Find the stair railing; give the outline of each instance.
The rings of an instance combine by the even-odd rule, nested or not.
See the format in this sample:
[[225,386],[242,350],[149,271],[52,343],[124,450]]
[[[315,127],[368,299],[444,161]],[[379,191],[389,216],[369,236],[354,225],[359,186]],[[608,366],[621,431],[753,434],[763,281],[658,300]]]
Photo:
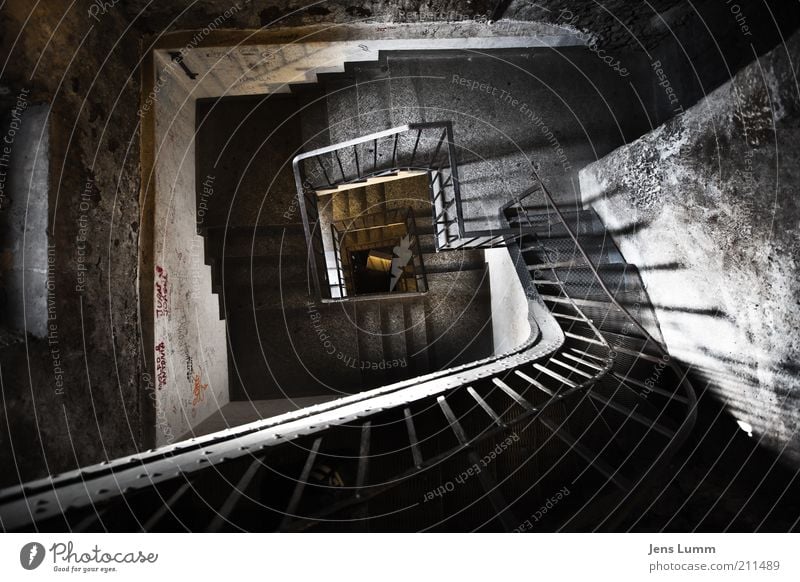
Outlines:
[[[405,293],[416,295],[429,291],[413,207],[405,207],[357,217],[340,221],[331,225],[331,234],[335,257],[335,265],[338,281],[331,283],[331,299],[352,299],[379,298],[389,293],[367,294],[355,295],[347,286],[348,277],[353,282],[352,264],[348,273],[344,267],[342,258],[343,254],[358,250],[398,245],[402,236],[392,236],[360,243],[349,240],[357,237],[358,233],[366,230],[381,229],[403,225],[403,231],[408,237],[408,249],[411,253],[410,267],[411,272],[404,266],[401,283],[405,285]],[[413,287],[409,288],[408,280],[413,280]],[[393,291],[392,296],[396,297],[398,293]]]
[[310,253],[316,255],[309,260],[314,287],[319,298],[330,299],[330,285],[327,280],[318,205],[318,192],[331,192],[342,186],[367,183],[369,179],[396,176],[404,172],[426,171],[429,176],[429,187],[437,250],[449,248],[448,243],[462,236],[463,224],[460,188],[452,123],[448,121],[409,124],[378,132],[297,155],[292,161],[300,209]]
[[[513,238],[520,238],[526,235],[532,236],[538,239],[551,237],[551,224],[549,217],[554,215],[572,242],[600,288],[612,306],[624,316],[654,350],[659,353],[670,368],[681,381],[680,387],[686,400],[687,413],[673,437],[641,478],[623,498],[609,515],[616,514],[616,518],[607,525],[607,529],[615,530],[632,508],[640,504],[649,486],[657,485],[659,477],[663,475],[668,461],[684,445],[696,422],[697,412],[697,398],[686,372],[670,357],[667,350],[617,299],[607,286],[576,233],[569,224],[555,200],[538,174],[534,173],[537,184],[516,197],[501,208],[501,214],[514,207],[526,223]],[[539,191],[544,198],[547,232],[543,233],[536,221],[536,216],[525,206],[524,201]],[[616,511],[623,502],[629,511],[623,512]],[[557,277],[557,273],[553,269],[553,274]]]
[[344,270],[343,268],[341,255],[342,251],[341,246],[341,237],[337,229],[335,224],[331,224],[331,236],[333,243],[333,251],[336,275],[336,281],[330,283],[331,289],[331,298],[335,298],[346,299],[348,295]]

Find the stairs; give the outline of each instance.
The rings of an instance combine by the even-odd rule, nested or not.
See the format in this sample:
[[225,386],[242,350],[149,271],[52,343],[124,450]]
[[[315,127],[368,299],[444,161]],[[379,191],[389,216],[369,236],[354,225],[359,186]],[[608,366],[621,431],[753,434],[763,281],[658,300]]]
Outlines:
[[[404,301],[388,307],[370,301],[351,306],[337,306],[316,302],[311,313],[308,303],[314,293],[309,271],[310,259],[298,209],[291,166],[279,162],[291,158],[298,149],[318,148],[343,135],[336,119],[348,113],[347,106],[340,107],[333,102],[351,93],[326,86],[337,78],[337,74],[321,74],[319,84],[292,85],[292,93],[239,101],[238,107],[223,102],[198,105],[198,168],[213,169],[213,195],[203,197],[205,206],[199,230],[205,236],[205,258],[212,270],[212,286],[220,301],[220,316],[227,321],[230,397],[235,401],[347,394],[438,370],[431,343],[446,356],[442,363],[489,355],[491,349],[488,305],[477,311],[469,330],[480,338],[461,353],[443,346],[458,340],[441,320],[446,309],[421,299]],[[417,213],[425,260],[431,260],[433,276],[464,269],[485,269],[481,251],[471,252],[469,264],[457,260],[457,254],[445,261],[435,254],[430,218],[430,197],[425,173],[399,180],[385,179],[320,198],[319,206],[324,224],[410,207]],[[488,280],[472,279],[470,289],[459,298],[467,306],[471,293],[488,299]],[[381,228],[354,232],[358,244],[369,244],[382,235]],[[198,171],[198,184],[203,184],[206,172]],[[246,131],[253,123],[259,126],[259,132]],[[369,162],[370,152],[365,150],[362,162]],[[360,99],[365,99],[369,89],[362,90]],[[452,282],[443,278],[442,286]],[[332,256],[332,247],[324,250]]]
[[[432,211],[426,176],[410,191],[404,179],[337,189],[318,205],[320,225],[349,220],[396,207],[415,207],[429,290],[425,295],[364,301],[314,302],[305,232],[292,210],[296,192],[287,169],[223,156],[216,170],[242,189],[213,197],[218,223],[203,225],[214,290],[219,293],[228,329],[232,401],[341,394],[341,399],[95,467],[85,468],[21,490],[0,492],[9,529],[153,531],[571,531],[618,530],[658,492],[659,476],[693,427],[695,398],[691,386],[659,345],[660,331],[636,267],[626,263],[593,210],[557,213],[514,205],[497,217],[500,224],[519,237],[507,247],[527,296],[531,335],[523,345],[505,354],[493,355],[488,277],[482,249],[441,251],[441,236],[422,217],[438,216],[441,208]],[[319,88],[296,88],[298,103],[315,95],[324,108],[309,109],[293,132],[315,148],[426,117],[419,104],[449,98],[431,92],[411,74],[397,80],[384,60],[373,64],[346,64],[344,73],[318,76]],[[366,141],[328,157],[314,183],[348,184],[361,178],[360,166],[392,155]],[[415,128],[394,137],[399,151],[412,162],[422,132]],[[265,155],[287,161],[301,145],[294,138],[272,144]],[[471,216],[497,214],[497,191],[471,210]],[[491,174],[472,160],[465,178],[479,182]],[[479,151],[484,135],[471,126],[469,151]],[[437,160],[438,125],[424,157]],[[374,231],[357,232],[355,243],[373,243]],[[52,502],[55,492],[71,503],[56,511]],[[611,293],[612,301],[597,280],[593,265]],[[618,305],[625,307],[643,327],[632,323]],[[39,508],[35,519],[24,512],[30,506]],[[405,62],[400,70],[413,73],[415,65]],[[452,221],[443,234],[452,243]],[[216,152],[200,153],[209,162]]]
[[[542,234],[539,238],[523,237],[518,241],[528,268],[546,304],[557,314],[570,315],[573,309],[572,304],[579,306],[584,314],[603,332],[640,335],[621,312],[608,302],[608,298],[578,249],[558,219],[546,213],[529,213],[527,219],[517,209],[506,212],[511,227],[529,227]],[[594,210],[564,212],[565,223],[580,237],[581,245],[615,299],[633,315],[657,341],[664,343],[656,318],[637,268],[625,262],[622,256]]]
[[[353,302],[350,317],[381,332],[381,342],[359,337],[358,353],[384,359],[423,344],[430,348],[410,357],[431,359],[446,370],[237,429],[58,477],[55,482],[28,486],[24,492],[0,492],[10,529],[24,530],[27,503],[40,508],[36,527],[92,532],[98,529],[166,531],[181,529],[219,531],[619,531],[659,489],[659,477],[693,425],[695,396],[681,372],[644,329],[625,323],[615,302],[599,293],[597,280],[588,278],[589,263],[598,265],[614,298],[639,298],[645,315],[650,311],[633,267],[624,263],[591,212],[581,210],[568,219],[576,230],[590,229],[590,244],[570,250],[570,236],[546,214],[526,217],[541,228],[529,228],[509,250],[529,299],[530,321],[538,331],[516,352],[449,367],[429,332],[405,325],[430,309],[435,293],[409,302]],[[75,496],[62,515],[53,514],[48,499],[57,488],[87,491],[90,479],[94,496]],[[480,270],[434,272],[434,280],[479,276]],[[395,380],[396,369],[377,369],[373,380],[378,383]],[[507,210],[509,222],[520,221],[525,212]],[[148,482],[134,482],[145,466]],[[439,323],[454,320],[448,311]],[[266,248],[263,239],[251,248]]]
[[[206,228],[206,262],[211,265],[213,288],[220,298],[220,312],[227,319],[231,400],[260,400],[354,393],[389,384],[487,356],[492,353],[489,287],[483,253],[480,249],[436,254],[430,225],[419,235],[424,261],[429,262],[429,295],[353,302],[348,305],[313,302],[309,294],[308,251],[302,224],[291,223],[230,228],[212,227]],[[340,200],[359,202],[384,190],[382,186],[343,191]],[[462,333],[473,339],[464,342]]]

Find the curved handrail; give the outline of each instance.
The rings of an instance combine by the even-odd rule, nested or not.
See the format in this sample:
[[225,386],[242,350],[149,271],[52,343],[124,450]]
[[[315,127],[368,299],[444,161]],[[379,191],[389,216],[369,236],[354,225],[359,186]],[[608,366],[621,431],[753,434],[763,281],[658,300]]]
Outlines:
[[[504,353],[279,416],[131,456],[82,468],[0,491],[0,505],[5,505],[3,520],[5,527],[19,527],[34,520],[45,519],[65,510],[109,500],[128,490],[140,489],[220,463],[340,424],[413,401],[469,385],[477,380],[491,378],[550,356],[564,344],[564,333],[539,296],[528,271],[517,259],[515,266],[528,296],[528,319],[531,331],[527,340],[521,345]],[[539,186],[527,191],[504,207],[519,205],[531,227],[532,223],[521,201],[540,188],[611,304],[628,318],[647,341],[668,358],[667,352],[612,294],[540,178],[536,175]],[[657,462],[666,455],[671,456],[686,440],[696,418],[696,397],[689,381],[671,358],[666,361],[676,374],[686,395],[689,412],[670,441],[634,488],[622,499],[635,507],[646,490],[639,485],[653,480],[659,471],[654,469]],[[610,363],[597,374],[566,392],[572,392],[590,387],[609,371]],[[602,346],[612,349],[599,330],[586,317],[586,322]],[[388,136],[400,130],[414,130],[420,125],[441,127],[440,123],[410,125],[380,133]],[[294,158],[295,167],[300,160],[319,154],[318,150]],[[356,144],[375,140],[374,134],[351,142]],[[59,503],[36,503],[54,496]],[[612,523],[618,523],[626,514],[619,514]],[[504,244],[515,239],[510,235],[502,240]],[[532,234],[533,228],[518,235]],[[516,248],[513,244],[508,250],[513,254]],[[92,494],[86,487],[92,481]],[[150,470],[141,474],[144,465]],[[341,144],[326,149],[333,151]]]
[[[697,414],[697,400],[696,395],[686,373],[681,370],[669,355],[665,347],[653,337],[650,333],[615,297],[603,280],[577,236],[566,220],[558,205],[542,180],[534,169],[534,175],[539,185],[529,189],[502,208],[518,206],[533,230],[533,224],[528,213],[521,201],[540,189],[551,210],[558,218],[568,235],[581,255],[585,263],[611,304],[628,319],[647,342],[652,344],[666,359],[665,361],[680,380],[687,402],[688,414],[679,426],[673,437],[637,485],[642,485],[643,480],[652,481],[665,470],[663,465],[654,471],[653,467],[666,455],[668,459],[685,443],[696,422]],[[633,500],[628,499],[632,492],[627,493],[623,501],[627,499],[630,505],[637,506],[645,492],[645,488],[640,486],[633,495]],[[612,529],[625,518],[624,512],[611,522]]]

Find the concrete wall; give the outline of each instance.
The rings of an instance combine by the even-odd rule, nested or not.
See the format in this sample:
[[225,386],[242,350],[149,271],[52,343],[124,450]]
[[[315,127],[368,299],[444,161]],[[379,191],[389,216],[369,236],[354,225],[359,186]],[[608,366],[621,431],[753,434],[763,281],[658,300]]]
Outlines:
[[515,267],[507,249],[503,248],[485,249],[484,255],[489,268],[491,299],[491,308],[494,354],[501,354],[518,346],[528,339],[531,329],[528,320],[528,308],[527,297],[517,274]]
[[0,237],[2,241],[0,252],[4,258],[0,267],[2,302],[2,327],[17,332],[27,332],[40,339],[47,336],[47,276],[48,244],[49,128],[48,123],[49,107],[45,105],[30,105],[27,93],[21,92],[8,115],[8,122],[0,133],[0,196],[6,211],[0,214]]
[[[6,56],[0,87],[0,110],[10,110],[24,90],[32,110],[35,103],[50,104],[46,115],[48,148],[47,190],[36,189],[31,205],[49,209],[47,271],[47,337],[39,338],[35,326],[8,345],[0,341],[0,369],[3,387],[4,414],[0,415],[0,482],[8,484],[131,453],[149,445],[141,419],[142,393],[140,325],[137,289],[137,246],[141,219],[139,211],[139,135],[137,66],[141,31],[129,27],[118,11],[111,10],[102,17],[102,26],[87,16],[88,1],[73,3],[57,1],[35,5],[23,0],[8,0],[0,10],[0,53]],[[14,196],[8,203],[24,207],[27,199]],[[35,227],[27,235],[43,236]],[[17,135],[13,148],[23,144]]]
[[156,445],[170,444],[229,402],[225,321],[220,319],[218,297],[212,292],[210,268],[204,262],[204,238],[197,234],[197,212],[195,174],[195,103],[181,83],[180,71],[157,56],[156,67],[159,75],[167,80],[156,98],[156,133],[154,265],[154,345],[156,409]]
[[615,237],[627,261],[638,264],[670,351],[686,363],[709,387],[736,419],[752,426],[752,435],[776,450],[785,449],[788,457],[800,464],[800,367],[800,264],[800,207],[796,191],[800,161],[800,95],[792,63],[800,62],[800,34],[795,34],[783,45],[758,60],[684,114],[584,169],[580,175],[583,203],[593,205],[610,229],[626,233]]

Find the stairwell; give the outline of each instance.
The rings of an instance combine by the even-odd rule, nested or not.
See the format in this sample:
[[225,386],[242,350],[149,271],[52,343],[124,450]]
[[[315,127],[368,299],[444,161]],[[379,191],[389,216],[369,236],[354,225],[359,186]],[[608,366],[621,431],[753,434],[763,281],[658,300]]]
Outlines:
[[[692,423],[693,393],[653,338],[659,332],[636,268],[626,263],[592,210],[562,214],[529,198],[498,212],[503,194],[491,190],[491,173],[474,165],[465,182],[484,184],[475,190],[467,218],[519,233],[504,241],[527,293],[531,335],[522,345],[497,355],[493,351],[489,280],[482,249],[440,251],[426,172],[416,187],[409,186],[414,176],[338,188],[315,202],[320,210],[316,228],[411,205],[419,215],[420,247],[428,279],[428,293],[395,298],[335,301],[316,301],[306,232],[298,217],[295,184],[288,162],[299,151],[359,134],[364,119],[336,100],[353,94],[336,88],[337,75],[292,94],[232,103],[213,101],[199,106],[198,177],[213,176],[214,194],[206,199],[200,232],[206,237],[206,260],[212,267],[213,290],[220,295],[228,336],[231,401],[251,402],[250,411],[236,405],[236,422],[263,421],[181,443],[169,460],[173,467],[192,462],[206,442],[223,440],[202,452],[214,473],[198,469],[190,491],[157,474],[177,521],[189,529],[326,530],[389,531],[426,530],[445,531],[580,530],[617,526],[648,493],[662,466],[659,461],[682,443]],[[397,122],[382,110],[423,112],[409,100],[404,108],[391,105],[408,87],[405,80],[395,89],[370,95],[374,123]],[[117,529],[146,507],[154,489],[143,487],[130,513],[113,513]],[[195,429],[198,436],[228,425],[224,410]],[[335,155],[345,182],[345,167],[359,166],[358,148]],[[177,525],[167,515],[148,517],[146,529],[169,530]],[[208,509],[224,505],[224,512],[184,514],[200,498]],[[479,163],[473,152],[484,136],[473,128],[467,165]],[[558,505],[544,517],[530,521],[542,504],[558,496]],[[234,494],[218,484],[218,477],[238,483]],[[402,136],[400,150],[410,150],[414,133]],[[595,274],[595,263],[611,292],[607,295]],[[424,103],[425,86],[410,91]],[[641,319],[640,327],[623,309]],[[151,462],[163,463],[157,450]],[[270,471],[261,470],[268,455]],[[587,241],[580,248],[571,237]]]
[[[429,289],[424,295],[333,304],[313,301],[308,249],[299,218],[289,164],[276,162],[290,159],[299,148],[323,146],[336,124],[330,122],[330,105],[320,87],[301,85],[291,94],[254,99],[204,103],[198,114],[198,185],[206,175],[214,175],[214,194],[204,197],[202,232],[206,237],[205,259],[212,267],[213,290],[218,294],[227,329],[231,410],[241,408],[238,402],[253,401],[251,420],[263,417],[271,401],[275,410],[283,410],[283,398],[308,404],[419,376],[490,355],[493,351],[489,279],[482,250],[436,253],[426,174],[409,175],[320,195],[319,203],[324,226],[350,219],[410,207],[416,212],[419,238]],[[200,435],[224,422],[225,409],[192,432]],[[380,228],[355,234],[368,238],[379,236]],[[248,128],[259,126],[258,136]]]

